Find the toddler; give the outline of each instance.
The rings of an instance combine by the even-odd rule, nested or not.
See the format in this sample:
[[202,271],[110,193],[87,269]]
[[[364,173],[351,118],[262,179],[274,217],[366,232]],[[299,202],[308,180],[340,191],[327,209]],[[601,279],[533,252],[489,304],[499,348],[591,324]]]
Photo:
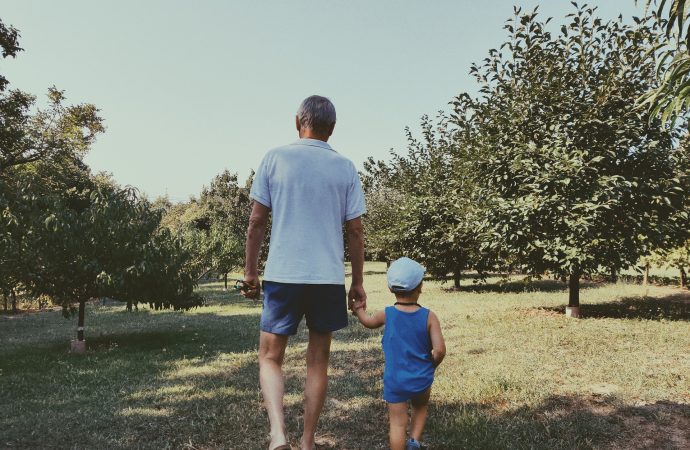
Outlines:
[[[388,403],[390,427],[389,436],[391,450],[412,450],[422,448],[420,442],[426,420],[431,387],[433,382],[435,369],[443,360],[446,350],[438,317],[431,311],[417,303],[422,291],[422,282],[425,271],[424,266],[404,256],[392,263],[387,274],[388,287],[397,300],[393,305],[369,315],[365,312],[363,302],[355,302],[353,307],[354,313],[366,328],[377,328],[385,325],[382,343],[385,361],[383,381],[384,387],[383,398]],[[412,414],[409,439],[405,440],[408,421],[408,400],[411,404]]]

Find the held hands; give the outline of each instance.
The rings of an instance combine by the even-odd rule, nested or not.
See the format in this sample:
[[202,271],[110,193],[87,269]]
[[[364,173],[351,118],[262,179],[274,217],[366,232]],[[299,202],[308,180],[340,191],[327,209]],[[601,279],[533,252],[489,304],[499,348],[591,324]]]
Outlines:
[[366,311],[366,305],[364,301],[360,301],[356,300],[352,303],[351,310],[353,315],[357,316],[359,311],[359,310]]
[[352,284],[348,294],[348,305],[350,310],[355,314],[357,310],[362,309],[366,310],[366,305],[367,295],[362,285],[358,285]]

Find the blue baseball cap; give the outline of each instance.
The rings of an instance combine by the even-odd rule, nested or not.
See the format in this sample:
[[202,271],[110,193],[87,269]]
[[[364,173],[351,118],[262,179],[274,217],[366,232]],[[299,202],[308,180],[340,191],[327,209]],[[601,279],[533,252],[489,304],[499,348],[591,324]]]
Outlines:
[[390,266],[387,273],[388,288],[394,292],[408,292],[413,290],[422,282],[426,268],[410,258],[402,257],[393,262]]

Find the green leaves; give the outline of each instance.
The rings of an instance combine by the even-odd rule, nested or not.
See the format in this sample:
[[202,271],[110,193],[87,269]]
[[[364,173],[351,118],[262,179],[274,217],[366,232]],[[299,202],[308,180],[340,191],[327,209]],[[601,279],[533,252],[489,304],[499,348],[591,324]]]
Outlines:
[[[408,145],[407,154],[393,154],[390,162],[369,160],[365,165],[364,184],[369,212],[365,218],[367,244],[365,248],[372,258],[388,260],[404,255],[415,258],[423,263],[431,275],[441,279],[452,273],[458,285],[462,270],[475,269],[481,272],[489,265],[490,248],[482,246],[482,221],[487,214],[483,211],[486,206],[477,187],[473,136],[468,128],[451,126],[449,118],[441,113],[434,123],[426,115],[421,119],[422,139],[417,139],[407,129]],[[468,111],[460,109],[467,98],[461,98],[457,100],[456,118],[462,123],[470,117]]]
[[[659,40],[650,54],[659,53],[658,68],[659,84],[640,97],[638,101],[642,107],[648,107],[652,117],[660,117],[663,123],[669,123],[674,124],[678,118],[686,112],[690,101],[690,55],[687,51],[690,47],[690,1],[682,0],[673,0],[669,2],[665,0],[655,1],[647,0],[644,7],[648,8],[653,4],[657,7],[654,16],[658,26],[665,26],[665,40]],[[663,16],[668,16],[664,21]]]
[[[13,27],[5,25],[0,18],[0,47],[2,50],[2,58],[15,57],[17,53],[23,50],[19,45],[18,41],[19,37],[19,31]],[[0,74],[0,92],[4,91],[8,83],[8,80]]]
[[[663,245],[688,233],[679,225],[680,206],[687,200],[687,193],[681,193],[680,174],[687,172],[686,150],[674,148],[675,131],[662,129],[658,120],[635,108],[635,100],[652,88],[656,68],[648,53],[659,33],[643,19],[633,28],[618,21],[604,22],[595,17],[592,8],[577,8],[558,36],[543,32],[545,25],[533,14],[516,16],[509,24],[515,31],[503,46],[512,50],[510,56],[491,52],[483,64],[474,68],[473,73],[482,87],[476,100],[460,95],[453,104],[459,109],[453,116],[458,127],[471,130],[479,171],[478,183],[491,206],[486,221],[493,232],[485,234],[495,241],[483,247],[500,248],[514,257],[517,264],[535,274],[548,270],[557,275],[568,274],[575,267],[584,273],[633,264],[654,245]],[[464,108],[472,109],[473,115],[468,120]]]
[[53,232],[57,232],[58,228],[58,220],[55,214],[51,214],[45,219],[44,224],[46,230]]
[[[252,202],[248,195],[251,184],[251,175],[243,187],[238,182],[237,175],[226,170],[214,178],[208,187],[203,188],[199,199],[193,199],[189,202],[167,205],[160,225],[178,238],[185,251],[190,255],[189,266],[190,271],[198,276],[210,271],[221,274],[240,268],[244,261],[244,244]],[[262,252],[264,256],[268,252],[265,244]]]

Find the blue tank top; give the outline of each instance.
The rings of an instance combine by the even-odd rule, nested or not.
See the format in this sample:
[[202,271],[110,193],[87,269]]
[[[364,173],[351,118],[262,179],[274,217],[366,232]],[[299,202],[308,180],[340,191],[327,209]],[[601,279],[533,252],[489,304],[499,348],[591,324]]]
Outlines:
[[427,325],[429,313],[427,308],[421,307],[413,312],[400,311],[393,306],[385,308],[385,325],[382,343],[385,358],[384,375],[384,386],[392,391],[417,393],[425,390],[433,383],[434,373],[433,361],[431,353],[432,347]]

